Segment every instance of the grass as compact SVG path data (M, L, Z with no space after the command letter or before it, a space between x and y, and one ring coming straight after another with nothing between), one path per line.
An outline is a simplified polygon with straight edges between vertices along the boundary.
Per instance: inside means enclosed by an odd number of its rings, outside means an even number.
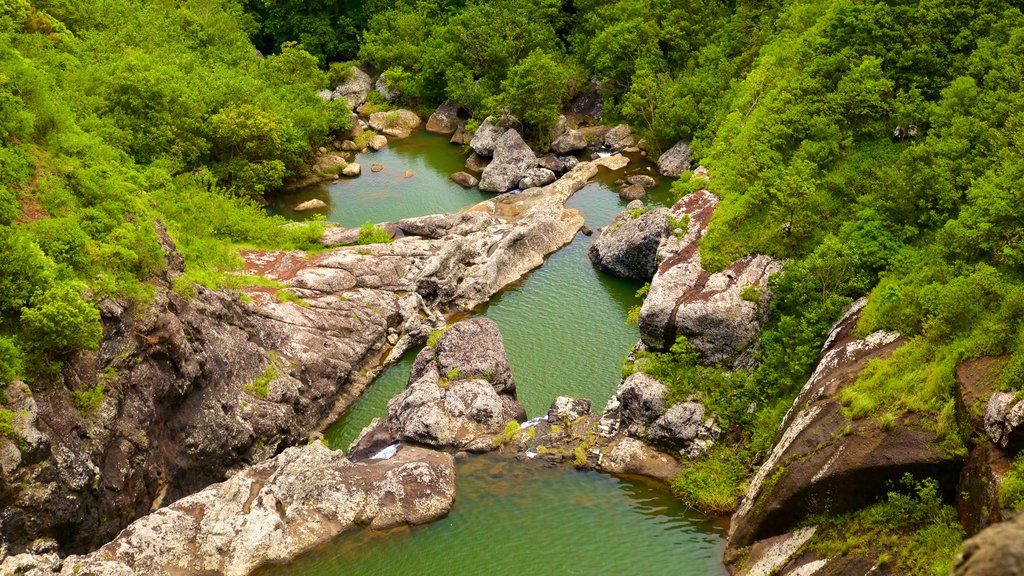
M281 302L291 302L299 305L305 308L309 308L310 306L309 302L308 302L292 292L285 290L279 290L275 292L275 297Z
M390 243L393 239L389 233L382 227L375 225L371 221L367 221L360 227L356 245L362 245L384 243Z
M266 399L269 391L269 383L281 376L277 363L276 356L272 353L268 353L268 357L269 363L258 377L251 382L243 386L243 390L248 393L261 399Z
M686 504L706 514L713 515L725 515L734 511L740 498L745 493L748 481L748 462L742 452L721 444L715 446L699 460L684 467L683 471L672 483L673 492Z
M84 417L90 414L102 404L104 397L105 387L102 383L89 390L83 391L72 391L71 394L73 402Z
M945 576L951 572L954 558L965 535L959 523L956 510L943 502L937 481L930 479L917 481L909 474L904 476L900 486L888 493L884 501L847 515L811 518L807 523L820 526L808 546L821 557L831 557L869 554L875 550L883 552L878 562L884 561L890 565L892 573L910 576Z
M429 335L427 340L426 345L430 347L436 347L438 341L443 334L450 326L446 326L445 328L437 329L431 331Z
M1009 474L1004 478L999 490L999 502L1001 507L1012 511L1016 511L1024 509L1024 453L1020 453L1013 460Z

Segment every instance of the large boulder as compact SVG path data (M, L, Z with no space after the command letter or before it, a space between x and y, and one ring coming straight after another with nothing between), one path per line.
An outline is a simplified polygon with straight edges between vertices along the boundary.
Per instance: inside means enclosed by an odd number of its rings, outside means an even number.
M485 157L491 157L494 153L498 140L506 131L504 127L500 125L497 120L489 116L479 125L470 142L470 146L476 154Z
M569 129L557 137L551 144L551 150L559 155L565 155L584 150L587 148L588 142L582 133L574 129Z
M516 188L521 180L531 168L535 167L537 162L536 155L515 129L510 129L503 134L496 141L493 153L493 160L483 171L480 181L479 188L483 191L503 193Z
M645 281L651 280L657 269L657 251L663 237L669 233L668 210L662 208L646 211L636 217L632 211L625 211L615 216L611 223L600 231L590 248L588 254L595 266L607 273L626 278Z
M439 448L485 452L497 446L495 439L510 421L525 421L525 412L517 400L514 382L497 325L487 318L471 318L449 327L439 338L435 347L426 346L415 359L406 389L388 403L387 420L374 423L364 431L349 450L353 457L361 457L395 441L410 441Z
M644 373L636 372L623 380L615 395L605 408L600 421L600 430L603 436L610 437L620 432L630 438L639 439L693 458L705 452L718 437L720 432L712 418L705 418L704 406L697 402L679 402L667 407L668 389L663 383Z
M107 544L89 555L65 559L61 574L220 574L236 576L249 575L262 566L288 562L310 549L334 540L339 534L365 525L378 529L426 523L447 514L455 500L455 474L453 458L447 454L414 447L402 447L390 458L353 463L317 441L306 446L289 448L276 457L137 520ZM7 574L5 562L0 571Z
M943 450L933 428L912 413L899 414L890 423L872 418L853 420L844 414L841 395L871 361L889 357L905 340L896 332L879 331L859 339L855 334L856 323L866 300L856 302L833 328L828 336L816 369L797 397L782 423L773 448L756 474L730 525L729 547L744 548L759 540L783 534L818 514L841 514L862 508L878 501L907 473L935 478L941 486L955 486L960 467L956 459Z
M659 173L668 177L677 177L683 172L691 169L690 158L691 153L689 143L684 141L679 141L668 150L662 153L658 159L657 164Z
M604 141L604 145L608 148L615 150L622 150L634 146L636 142L629 126L625 124L619 124L611 129L605 134Z
M471 188L476 187L478 183L478 179L468 173L460 171L452 174L450 179L457 184L465 188Z
M544 186L555 181L556 177L554 172L546 168L537 167L529 169L519 182L519 188L524 189Z
M388 83L387 72L384 72L379 76L374 85L375 91L387 102L394 102L401 95L395 88L389 88Z
M371 77L356 66L351 66L351 76L344 82L331 91L330 100L334 100L343 99L347 101L349 108L353 110L366 102L367 96L373 88L373 83Z
M459 105L449 100L444 101L429 118L426 124L426 130L430 132L442 134L451 134L455 133L459 126L461 120L459 116Z
M1013 453L1021 450L1024 446L1024 400L1018 400L1016 394L1011 392L999 392L990 396L984 418L984 430L994 444Z
M405 138L411 135L412 131L418 127L421 123L420 117L411 111L403 109L398 110L384 111L372 113L369 118L369 124L372 129L385 135L400 138Z
M1020 513L1011 520L990 526L975 536L965 541L963 545L963 550L955 565L952 576L1024 576L1024 513Z

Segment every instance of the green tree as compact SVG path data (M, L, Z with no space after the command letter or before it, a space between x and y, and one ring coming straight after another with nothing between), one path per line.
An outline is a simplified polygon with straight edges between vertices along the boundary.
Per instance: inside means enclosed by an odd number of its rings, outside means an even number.
M102 335L99 310L83 299L77 290L68 284L63 283L56 285L32 298L31 305L23 309L21 318L25 331L33 345L40 349L62 352L78 348L97 349Z
M538 49L532 52L509 71L508 76L501 84L501 93L498 99L503 107L526 124L536 128L538 136L557 121L569 76L567 68L545 51Z

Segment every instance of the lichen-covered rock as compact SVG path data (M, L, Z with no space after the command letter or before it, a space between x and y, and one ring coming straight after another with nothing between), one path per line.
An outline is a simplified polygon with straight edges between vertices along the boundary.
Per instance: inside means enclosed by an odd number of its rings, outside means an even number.
M822 513L841 514L875 503L907 472L935 478L941 486L955 486L960 464L941 448L934 432L910 414L900 415L893 424L883 425L874 418L851 420L843 412L840 396L870 361L887 357L904 342L898 333L879 331L861 339L854 336L854 328L865 300L857 302L833 328L826 341L816 369L797 397L782 423L773 448L751 482L748 491L730 524L729 547L744 548L758 540L781 534L796 527L807 518Z
M593 162L599 166L604 167L613 172L625 168L629 163L629 158L621 154L611 154L613 155L603 156Z
M550 422L558 422L563 421L572 422L582 417L591 415L591 402L589 399L564 396L559 396L554 400L549 408L546 419Z
M499 328L491 319L479 317L458 322L447 329L436 344L435 359L442 377L455 372L462 378L479 378L489 381L498 393L515 393L515 385Z
M536 156L517 131L510 129L500 136L495 143L492 160L483 171L479 185L480 190L491 192L506 192L515 188L530 169L536 166L537 160Z
M559 155L565 155L584 150L587 148L587 141L584 135L576 129L571 129L564 132L555 139L551 144L551 150Z
M499 139L507 130L498 124L497 120L489 116L478 127L470 141L470 146L477 155L484 157L490 157L493 155Z
M369 75L357 67L351 66L351 76L344 82L335 88L330 94L329 100L334 100L343 99L347 101L349 108L353 110L366 102L367 96L373 88L373 82Z
M451 455L413 447L401 447L392 458L353 463L316 441L306 446L289 448L276 457L137 520L106 545L86 556L66 559L61 574L139 574L216 573L231 576L246 576L265 564L289 562L310 549L333 540L338 534L365 525L381 529L407 524L422 524L446 515L455 499L455 467Z
M964 542L962 553L957 561L951 576L1024 576L1024 513L1018 513L1016 517L1008 521L992 525Z
M465 188L471 188L476 187L479 181L473 176L465 172L460 171L455 173L450 176L450 179L457 184Z
M519 182L519 188L524 189L544 186L553 182L557 179L554 172L548 169L538 167L529 169Z
M1024 447L1024 400L1017 401L1014 392L997 392L990 397L984 419L984 430L994 444L1002 448L1015 452Z
M653 177L643 174L635 174L627 177L627 182L631 184L642 186L645 189L653 188L657 183Z
M690 161L691 152L689 142L679 141L668 150L662 153L659 157L657 163L658 170L661 175L674 178L679 176L683 172L689 170L691 166Z
M430 132L442 134L453 134L458 128L460 123L459 112L459 105L449 100L444 101L429 118L426 124L426 130Z
M406 138L411 135L412 131L421 125L421 120L418 115L411 111L403 109L371 113L369 120L369 126L374 130L385 135L400 138Z
M625 124L619 124L608 131L604 137L604 145L613 150L622 150L634 146L635 142L632 132L629 126Z
M668 232L667 209L656 209L647 211L636 217L629 210L618 214L609 225L601 230L588 252L591 261L602 271L625 278L647 281L653 277L657 269L657 252L663 238Z
M555 174L562 174L568 169L565 161L557 157L553 154L549 154L538 158L538 166L549 170Z

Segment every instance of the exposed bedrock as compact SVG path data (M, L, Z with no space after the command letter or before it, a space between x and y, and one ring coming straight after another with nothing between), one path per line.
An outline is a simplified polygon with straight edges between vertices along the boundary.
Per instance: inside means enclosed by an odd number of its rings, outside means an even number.
M18 411L16 439L0 437L0 496L6 504L0 512L0 547L17 554L40 536L55 539L62 553L84 552L110 540L131 521L302 442L351 403L379 370L411 346L424 342L431 330L444 325L444 315L469 310L542 263L546 256L571 240L584 223L578 212L562 206L597 170L583 162L556 182L524 193L493 198L464 213L413 218L384 227L393 233L403 228L409 235L385 244L337 247L317 254L276 251L244 251L246 271L268 277L286 288L249 287L240 294L195 286L180 294L167 288L183 268L183 260L166 233L162 236L171 270L145 309L130 309L112 300L101 303L104 336L99 350L75 354L52 383L34 382L31 394L12 394L4 408ZM97 391L98 405L80 409L70 392ZM354 241L352 231L331 228L335 241Z
M904 342L898 333L879 331L859 339L852 333L864 302L857 302L833 328L826 342L817 367L786 415L771 452L756 474L730 525L729 546L731 551L749 546L760 540L784 534L815 514L839 514L864 507L882 498L891 485L907 473L936 478L943 487L955 486L961 464L941 449L934 432L911 414L900 414L894 424L886 426L871 418L852 420L843 413L840 392L853 383L869 361L887 357Z
M15 556L0 566L0 572L8 574L15 568L38 574L54 573L57 566L61 575L94 576L200 574L248 575L262 565L290 561L303 553L361 525L384 529L401 525L425 523L448 514L455 498L455 469L451 455L409 446L400 447L391 458L354 463L317 441L305 446L288 448L279 455L133 522L110 542L90 554L59 559L42 555Z

